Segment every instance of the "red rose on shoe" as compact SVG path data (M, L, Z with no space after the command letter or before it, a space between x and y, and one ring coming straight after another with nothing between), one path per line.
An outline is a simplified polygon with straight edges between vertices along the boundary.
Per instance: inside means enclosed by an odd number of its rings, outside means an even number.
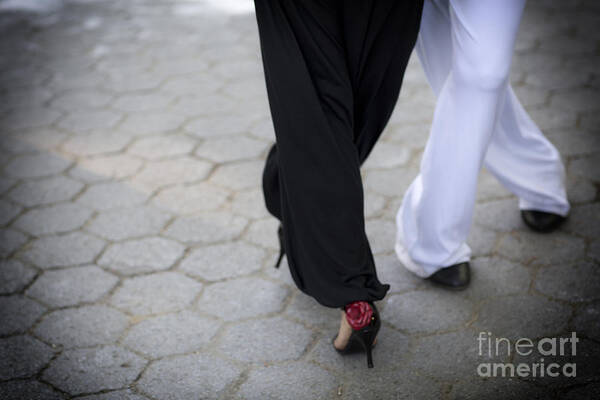
M346 318L349 324L354 330L358 330L368 325L371 321L373 311L371 307L367 302L363 301L356 301L345 306Z

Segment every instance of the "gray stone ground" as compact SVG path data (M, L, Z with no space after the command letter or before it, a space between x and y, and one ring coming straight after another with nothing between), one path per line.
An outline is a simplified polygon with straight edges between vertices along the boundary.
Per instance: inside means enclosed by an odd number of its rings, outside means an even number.
M588 399L600 397L600 315L599 90L600 8L595 1L529 1L514 57L512 80L524 106L564 155L573 210L569 222L554 235L537 235L527 230L519 219L516 199L486 173L482 173L472 234L474 281L468 290L454 294L430 286L406 272L393 255L394 216L404 191L416 172L431 120L434 100L416 58L411 59L397 110L364 170L368 231L382 280L393 286L380 306L385 320L374 356L375 368L367 371L364 355L341 358L330 346L339 311L323 308L295 288L286 266L273 270L277 249L275 220L264 209L260 189L260 174L265 154L274 137L265 93L255 20L248 1L53 0L27 13L10 11L14 5L37 5L35 1L0 0L0 399L209 399L213 398L358 399ZM491 359L477 354L479 331L513 339L567 336L575 330L580 338L576 357L546 357L546 362L577 362L577 378L478 378L475 368ZM539 354L525 358L514 353L493 358L501 362L539 362Z

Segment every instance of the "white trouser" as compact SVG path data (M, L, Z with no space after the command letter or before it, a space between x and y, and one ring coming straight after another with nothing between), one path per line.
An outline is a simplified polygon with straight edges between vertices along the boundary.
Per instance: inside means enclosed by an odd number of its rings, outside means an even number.
M508 77L513 49L525 0L426 0L416 50L429 82L438 98L430 135L421 162L420 173L408 188L396 218L398 232L395 249L400 261L411 271L424 278L444 267L470 260L471 251L466 242L473 215L478 175L483 164L505 187L518 196L520 209L533 209L566 215L570 209L565 190L565 173L558 151L544 136L522 107L509 84Z

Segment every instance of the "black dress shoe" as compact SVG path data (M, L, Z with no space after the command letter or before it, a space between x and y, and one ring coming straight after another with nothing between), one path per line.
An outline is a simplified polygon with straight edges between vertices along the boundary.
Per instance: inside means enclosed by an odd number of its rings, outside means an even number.
M441 285L449 289L456 290L460 290L464 289L469 285L470 279L470 267L469 262L464 262L443 268L433 274L426 279L436 284Z
M553 231L555 229L567 219L560 215L548 212L541 211L537 210L521 210L521 215L524 222L528 226L533 230L539 232L544 232L544 233Z

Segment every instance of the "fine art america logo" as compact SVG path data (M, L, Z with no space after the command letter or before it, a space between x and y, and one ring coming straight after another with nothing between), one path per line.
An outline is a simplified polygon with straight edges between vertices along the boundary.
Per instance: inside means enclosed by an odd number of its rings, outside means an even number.
M500 338L492 337L492 332L480 332L477 339L480 357L499 358L512 357L517 355L530 357L536 362L528 363L524 362L514 363L509 362L505 363L489 362L480 363L477 367L477 374L482 377L556 377L560 376L571 377L576 377L576 363L568 362L564 363L554 362L559 356L571 357L576 355L576 345L579 341L574 331L570 337L553 338L549 337L540 339L536 344L530 338L520 338L513 342L506 338ZM551 357L553 362L545 362L544 357Z

